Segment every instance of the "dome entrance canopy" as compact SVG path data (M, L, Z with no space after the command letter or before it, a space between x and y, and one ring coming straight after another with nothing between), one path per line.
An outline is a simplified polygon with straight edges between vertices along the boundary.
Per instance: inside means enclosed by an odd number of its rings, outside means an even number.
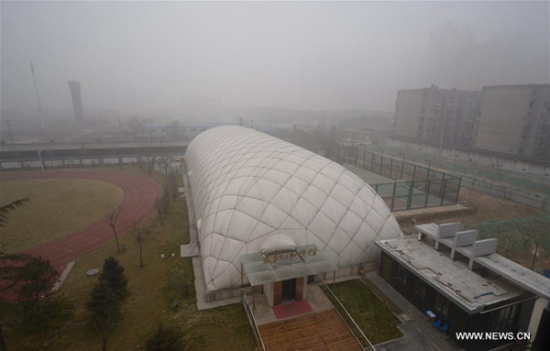
M338 268L314 245L299 246L294 250L281 251L264 254L260 253L241 255L240 258L242 264L247 278L251 286L255 286L302 277L336 271Z
M280 251L287 251L292 250L292 251L296 248L296 244L294 240L286 234L278 233L271 236L262 244L260 251L263 254Z

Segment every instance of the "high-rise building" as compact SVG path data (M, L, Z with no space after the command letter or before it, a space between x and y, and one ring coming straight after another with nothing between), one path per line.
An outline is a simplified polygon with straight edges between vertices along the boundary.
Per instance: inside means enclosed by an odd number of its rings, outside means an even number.
M394 135L396 136L437 143L441 142L445 145L467 147L472 147L474 143L474 134L477 122L481 113L482 93L478 91L467 91L452 89L440 89L435 86L428 88L420 89L400 90L397 97L394 124Z
M75 81L68 81L69 88L71 92L73 107L76 121L78 122L82 122L84 117L81 96L81 86L79 82Z
M508 85L506 86L488 86L483 88L483 107L475 140L475 148L491 151L549 160L550 156L549 131L550 118L549 85Z

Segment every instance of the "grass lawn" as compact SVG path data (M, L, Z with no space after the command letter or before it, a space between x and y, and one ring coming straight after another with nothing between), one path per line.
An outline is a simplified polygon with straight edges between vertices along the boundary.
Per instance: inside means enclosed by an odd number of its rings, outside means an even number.
M188 350L254 350L256 345L253 333L242 305L238 304L204 311L197 312L191 259L179 259L179 245L189 241L187 215L185 199L181 198L176 203L171 205L162 227L156 219L151 219L148 224L151 232L143 247L145 268L140 268L138 246L128 234L120 238L121 243L126 244L126 253L117 254L114 241L78 258L71 272L62 286L58 294L60 298L73 304L69 319L62 328L32 335L11 328L8 332L8 345L10 350L101 350L101 338L88 327L85 305L93 285L97 281L97 277L86 277L86 271L92 268L101 268L105 258L112 255L121 263L129 280L130 295L123 305L123 319L109 340L108 350L142 350L145 338L152 332L158 321L179 326L184 332ZM135 169L126 171L147 176L147 173ZM171 304L176 301L180 302L180 306L174 309ZM163 177L154 175L161 182ZM162 253L166 255L164 259L159 258ZM175 252L176 258L168 257Z
M89 180L66 179L54 180L6 181L0 182L0 205L5 205L21 198L29 198L30 202L9 214L9 223L1 229L0 242L1 250L8 253L22 250L68 234L95 221L120 204L124 197L124 193L119 187L105 182Z
M329 284L329 287L339 299L367 337L373 344L377 344L381 342L397 338L403 335L396 326L401 323L388 307L366 286L360 280L351 280L345 282ZM332 298L330 292L325 291L328 297ZM339 304L334 304L340 310ZM365 340L364 345L368 346ZM348 326L350 323L347 319ZM321 287L325 290L327 288Z

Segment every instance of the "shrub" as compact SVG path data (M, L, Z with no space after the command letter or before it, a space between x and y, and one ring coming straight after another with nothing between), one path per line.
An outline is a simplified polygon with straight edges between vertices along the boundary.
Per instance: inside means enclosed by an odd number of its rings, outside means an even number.
M181 351L185 350L185 345L183 339L183 334L178 326L166 326L161 322L160 322L151 336L147 339L145 347L147 351Z

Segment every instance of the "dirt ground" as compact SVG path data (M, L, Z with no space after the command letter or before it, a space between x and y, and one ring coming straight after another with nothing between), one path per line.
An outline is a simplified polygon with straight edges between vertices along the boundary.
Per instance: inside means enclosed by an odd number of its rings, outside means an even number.
M459 222L463 224L473 224L489 220L508 219L514 218L531 217L545 212L539 209L520 204L507 200L467 189L462 189L459 195L459 204L470 208L470 210L458 213L452 213L431 215L429 214L399 220L402 230L406 233L410 233L414 232L414 226L419 224L432 223ZM530 269L533 259L534 249L517 252L511 255L499 249L498 253ZM550 268L550 257L540 249L535 262L534 270L540 272Z
M490 220L529 217L544 213L542 210L513 202L508 200L463 188L459 195L459 203L464 206L471 209L468 211L463 211L458 214L454 213L438 214L427 214L401 220L398 221L403 231L408 232L413 230L415 225L427 223L460 222L464 224L472 224Z

